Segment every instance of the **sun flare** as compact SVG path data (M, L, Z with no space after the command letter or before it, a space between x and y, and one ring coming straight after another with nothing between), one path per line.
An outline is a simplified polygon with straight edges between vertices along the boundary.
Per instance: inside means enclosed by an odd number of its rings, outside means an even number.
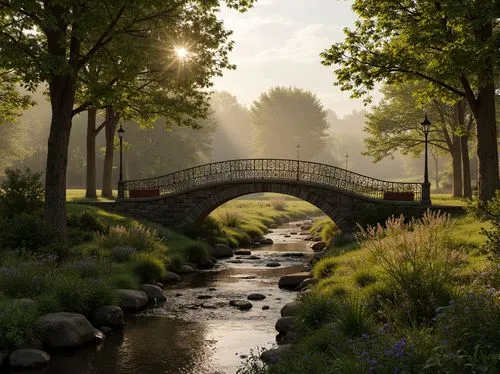
M186 48L182 47L176 47L175 50L175 52L178 58L182 59L186 59L188 56L189 52Z

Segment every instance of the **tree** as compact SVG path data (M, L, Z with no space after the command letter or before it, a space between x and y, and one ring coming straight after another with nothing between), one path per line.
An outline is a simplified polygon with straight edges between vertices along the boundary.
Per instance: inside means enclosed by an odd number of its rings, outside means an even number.
M5 123L14 121L19 116L21 111L26 109L31 106L33 102L29 95L22 94L19 89L19 81L11 71L0 70L0 125Z
M477 144L477 154L479 162L479 200L491 199L499 185L499 169L495 112L495 73L500 61L498 46L499 33L493 31L500 14L500 8L497 0L480 0L466 3L449 0L433 1L429 0L397 2L386 0L355 0L353 8L360 17L353 30L345 29L346 39L342 42L334 44L321 54L324 65L341 64L334 70L340 89L352 91L355 97L365 96L381 80L390 84L407 80L425 80L450 92L467 101L476 122Z
M425 95L426 86L421 84L387 85L383 87L384 99L374 107L368 118L365 129L369 136L365 139L366 149L364 153L373 157L376 162L388 156L393 157L395 151L399 151L403 154L410 154L416 157L421 155L423 151L424 139L420 124L420 122L427 113L432 119L432 131L429 137L431 148L447 152L451 156L453 171L453 197L471 197L471 190L470 171L468 155L468 140L472 127L472 116L468 116L468 123L465 125L466 117L464 101L460 100L456 103L444 102L444 96L439 94Z
M124 161L124 171L127 179L133 179L146 178L161 175L199 165L208 162L212 148L212 136L215 129L215 122L212 117L198 122L198 128L176 126L172 128L165 126L165 120L159 118L153 127L142 128L128 121L125 124L127 129L126 146Z
M325 136L328 125L326 118L326 112L317 97L310 92L297 88L274 87L267 92L261 94L251 107L252 119L256 133L256 151L259 156L267 157L296 158L296 144L300 144L300 158L304 160L313 160L326 146Z
M45 183L45 220L57 230L64 239L66 235L66 176L71 120L76 111L74 107L79 80L85 67L89 64L117 38L122 38L123 42L141 39L146 46L148 40L157 36L154 30L164 30L180 9L187 7L198 8L200 12L212 13L213 22L218 22L216 15L220 0L173 0L168 2L161 0L140 0L136 1L120 0L84 0L76 2L46 1L2 0L0 4L0 68L14 70L24 83L32 88L42 82L48 83L52 113L51 126L48 144L47 165ZM226 0L227 5L243 10L252 4L254 0Z
M252 144L251 139L248 135L252 133L252 123L250 111L245 107L238 103L237 98L228 92L216 92L212 95L210 100L212 115L216 123L215 132L213 135L212 160L217 161L242 158L248 158L251 153L251 148Z

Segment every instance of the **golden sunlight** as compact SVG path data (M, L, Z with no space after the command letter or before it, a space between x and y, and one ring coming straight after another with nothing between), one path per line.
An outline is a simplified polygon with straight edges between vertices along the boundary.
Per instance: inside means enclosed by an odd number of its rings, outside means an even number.
M177 56L177 57L183 60L187 58L189 53L189 52L186 48L182 47L177 47L175 48L175 52Z

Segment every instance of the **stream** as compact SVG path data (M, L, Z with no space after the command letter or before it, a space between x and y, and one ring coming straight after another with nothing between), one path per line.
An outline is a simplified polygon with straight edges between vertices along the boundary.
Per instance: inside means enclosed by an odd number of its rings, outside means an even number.
M302 221L288 223L265 236L273 240L274 244L251 249L252 256L237 256L219 261L214 269L183 276L181 283L165 288L166 302L138 314L127 316L124 330L106 338L103 344L74 352L53 354L51 363L44 373L53 374L69 373L76 374L234 374L250 350L275 344L275 324L280 315L281 307L295 298L297 293L279 289L277 285L280 277L287 274L304 271L304 264L312 253L300 232ZM250 302L254 305L249 311L241 311L228 305L230 299L246 299L249 293L261 293L267 297L263 300ZM271 269L266 264L276 260L282 265ZM270 307L263 311L262 306Z

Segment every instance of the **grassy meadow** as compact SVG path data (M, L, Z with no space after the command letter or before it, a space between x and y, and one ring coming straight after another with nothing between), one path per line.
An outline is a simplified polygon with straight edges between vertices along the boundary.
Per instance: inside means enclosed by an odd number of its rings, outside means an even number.
M274 364L263 364L255 353L240 367L239 374L283 374L292 372L298 374L349 373L499 373L500 319L500 196L487 205L456 218L434 213L408 223L398 218L389 219L384 225L359 231L356 240L349 242L332 240L332 244L313 266L312 273L317 282L309 291L298 295L301 306L295 320L295 343L289 352L274 357ZM315 222L315 230L328 238L328 221Z

